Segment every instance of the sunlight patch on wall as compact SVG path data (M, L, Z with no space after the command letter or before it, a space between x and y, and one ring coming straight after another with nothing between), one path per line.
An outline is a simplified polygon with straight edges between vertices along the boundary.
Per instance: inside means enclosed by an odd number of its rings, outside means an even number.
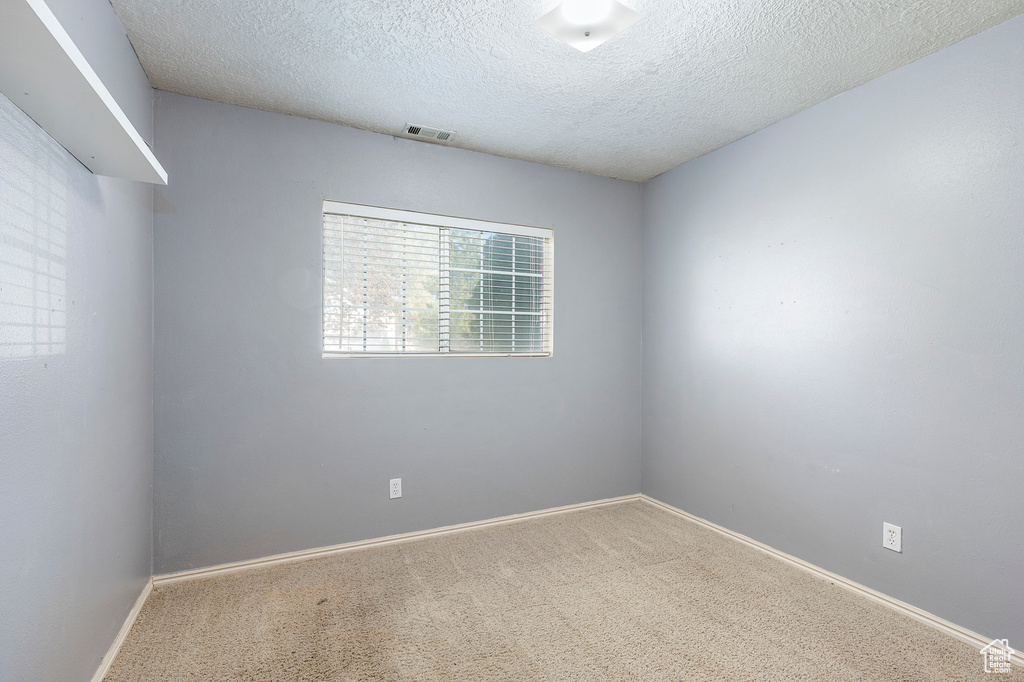
M0 138L0 255L0 358L19 358L58 355L66 352L67 276L67 227L69 220L65 184L57 175L67 162L64 151L50 140L40 144L41 129L5 98L0 98L0 128L5 132Z

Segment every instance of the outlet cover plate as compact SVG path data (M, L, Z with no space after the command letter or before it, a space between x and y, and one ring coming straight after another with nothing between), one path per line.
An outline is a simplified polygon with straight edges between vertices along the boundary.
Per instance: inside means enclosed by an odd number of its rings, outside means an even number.
M898 553L902 553L902 528L889 523L883 522L883 547L889 549Z
M395 479L390 479L389 489L390 493L390 499L394 499L402 497L402 492L401 481L400 477Z

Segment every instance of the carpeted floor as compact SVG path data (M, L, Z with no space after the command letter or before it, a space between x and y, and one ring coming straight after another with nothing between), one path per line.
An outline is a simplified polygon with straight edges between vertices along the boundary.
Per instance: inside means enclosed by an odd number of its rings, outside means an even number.
M982 656L971 647L757 551L646 504L629 502L207 579L167 585L153 592L106 678L107 682L177 681L520 680L568 681L673 680L758 681L777 680L924 681L947 680L1023 681L1022 671L998 675L983 674Z

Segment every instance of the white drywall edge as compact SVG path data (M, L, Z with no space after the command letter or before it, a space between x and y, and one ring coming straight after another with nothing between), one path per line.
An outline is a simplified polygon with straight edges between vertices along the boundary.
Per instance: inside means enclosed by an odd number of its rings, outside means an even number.
M0 0L0 90L59 143L95 174L163 185L167 185L167 174L142 138L43 0Z

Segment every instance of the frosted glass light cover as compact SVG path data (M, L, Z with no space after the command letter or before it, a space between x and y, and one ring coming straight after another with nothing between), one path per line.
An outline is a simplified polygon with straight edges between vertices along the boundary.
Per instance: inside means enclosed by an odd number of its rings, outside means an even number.
M605 17L596 23L588 24L576 23L573 19L576 15L566 12L566 1L560 4L534 21L534 25L582 52L587 52L615 36L639 21L643 16L615 0L610 1L611 6Z

